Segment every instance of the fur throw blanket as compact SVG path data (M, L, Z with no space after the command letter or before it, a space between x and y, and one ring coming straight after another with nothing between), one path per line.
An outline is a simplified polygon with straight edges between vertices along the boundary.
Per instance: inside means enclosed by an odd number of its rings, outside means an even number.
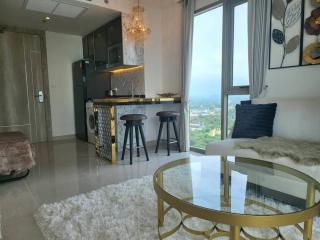
M279 137L263 137L254 140L242 141L235 144L235 149L250 149L256 152L262 156L262 157L275 159L281 157L287 157L300 164L307 165L320 165L320 143L304 141L291 140Z
M31 144L29 140L25 135L20 132L7 132L3 133L0 133L0 175L8 175L14 172L18 172L27 170L32 168L35 164L34 157L34 153Z

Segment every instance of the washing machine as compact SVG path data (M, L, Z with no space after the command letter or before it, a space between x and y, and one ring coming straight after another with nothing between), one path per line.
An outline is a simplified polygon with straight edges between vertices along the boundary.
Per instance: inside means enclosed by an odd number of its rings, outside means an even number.
M93 103L92 101L88 101L86 104L86 120L87 128L88 142L94 144L95 144L95 123L94 108Z

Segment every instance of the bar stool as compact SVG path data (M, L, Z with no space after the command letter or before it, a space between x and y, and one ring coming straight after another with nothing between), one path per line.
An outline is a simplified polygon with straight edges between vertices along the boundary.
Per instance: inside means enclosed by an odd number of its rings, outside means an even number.
M167 123L167 140L166 138L167 144L167 148L168 156L170 156L170 144L173 143L177 143L177 146L180 153L181 151L180 144L180 140L178 134L176 123L177 118L180 114L178 112L170 111L161 111L163 112L159 112L155 115L159 116L160 123L160 127L159 129L157 143L155 153L158 153L158 150L162 132L164 122L165 123ZM175 136L175 141L170 141L170 123L174 124L173 125Z
M142 121L148 118L145 115L141 114L128 114L120 117L120 119L126 121L125 125L126 127L125 131L125 135L122 154L121 160L124 160L124 158L127 142L128 136L129 134L130 140L130 165L132 164L133 146L133 128L135 128L136 143L137 151L137 157L140 157L139 135L139 131L140 132L141 138L147 161L149 161L149 158L146 146L145 138L144 133L142 126L144 125Z

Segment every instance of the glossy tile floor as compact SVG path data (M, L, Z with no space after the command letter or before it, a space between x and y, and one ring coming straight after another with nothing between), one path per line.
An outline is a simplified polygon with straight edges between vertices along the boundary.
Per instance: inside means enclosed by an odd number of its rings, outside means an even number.
M94 146L86 143L74 140L66 140L47 143L35 144L36 154L36 160L37 164L28 177L22 180L10 183L0 184L0 212L2 216L2 232L4 240L33 240L44 239L33 218L34 213L43 203L52 203L82 193L94 190L102 186L120 182L130 179L150 175L160 166L167 162L186 157L191 153L179 153L173 152L170 157L166 157L166 150L161 150L158 155L153 153L154 149L149 148L150 162L146 162L143 156L139 159L134 159L134 164L130 166L128 159L119 162L115 166L109 163L96 157Z

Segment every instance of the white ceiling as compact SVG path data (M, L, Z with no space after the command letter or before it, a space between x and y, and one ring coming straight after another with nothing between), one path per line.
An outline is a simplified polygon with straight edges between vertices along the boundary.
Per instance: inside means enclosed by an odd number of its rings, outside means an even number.
M77 35L84 35L96 29L119 15L120 13L106 8L95 6L91 4L81 3L67 4L61 0L0 0L0 25L6 25L26 28L51 31ZM50 16L51 20L45 24L42 20L47 16Z

